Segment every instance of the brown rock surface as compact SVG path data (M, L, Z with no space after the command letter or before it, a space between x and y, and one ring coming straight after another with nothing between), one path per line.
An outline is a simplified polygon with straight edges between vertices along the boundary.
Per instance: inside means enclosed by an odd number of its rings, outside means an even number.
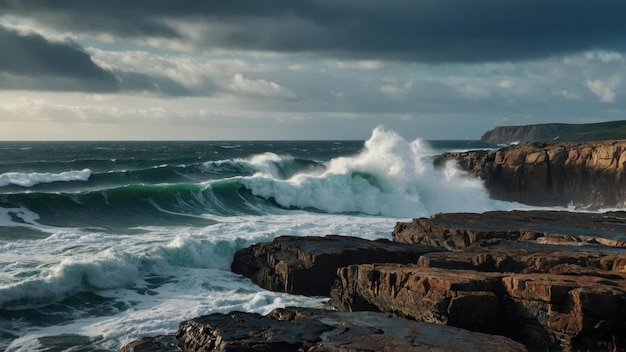
M626 212L590 213L580 213L560 211L494 211L480 214L472 213L450 213L438 214L428 218L415 219L411 222L398 222L392 234L394 241L405 243L419 243L444 247L450 249L460 249L476 244L497 240L507 240L532 241L546 243L561 243L598 244L606 246L626 248Z
M214 314L193 319L180 324L177 335L180 348L184 351L307 351L313 352L336 351L462 351L484 351L485 349L503 351L526 351L524 346L507 338L471 332L447 326L422 323L372 312L349 313L326 310L299 308L284 308L275 310L266 316L250 313L232 312L228 314Z
M361 264L339 269L338 274L340 278L331 293L331 305L344 310L375 310L396 314L421 321L444 324L511 337L526 344L530 349L573 350L626 349L626 275L614 273L610 277L579 275L525 274L484 272L421 267L416 265L380 264Z
M482 351L486 350L512 352L521 352L527 350L522 344L501 336L495 336L473 332L448 326L423 323L373 312L362 312L350 313L327 310L289 307L276 309L266 316L253 313L232 312L227 314L217 313L192 319L181 323L175 336L147 337L135 341L122 348L119 352L230 351L285 351L332 352L367 351L429 351ZM162 339L167 339L168 343L162 345Z
M571 202L578 207L626 207L626 141L585 142L537 142L506 147L495 151L476 151L453 153L445 153L434 161L436 166L441 166L449 160L456 160L460 168L482 179L492 198L536 205L559 205L564 206Z
M236 253L231 267L232 271L250 278L261 287L275 291L314 296L328 296L331 288L336 278L336 272L339 267L355 264L366 263L415 263L422 254L439 251L444 249L426 245L407 244L391 242L386 240L371 241L353 237L329 235L322 237L299 237L287 236L279 237L268 243L261 243L241 250Z
M611 277L615 273L626 274L626 248L611 248L593 245L575 246L564 244L559 245L528 242L505 241L489 245L474 245L459 251L440 253L431 253L423 255L418 261L419 266L458 270L474 270L486 272L515 273L540 273L574 275L581 275L586 274Z
M578 213L547 211L515 211L478 214L441 214L396 225L393 234L394 240L442 246L454 251L424 253L415 265L381 264L352 265L338 270L339 279L331 292L331 304L339 309L352 310L374 310L396 314L421 321L444 324L508 336L523 342L532 349L577 350L626 350L626 254L625 213Z

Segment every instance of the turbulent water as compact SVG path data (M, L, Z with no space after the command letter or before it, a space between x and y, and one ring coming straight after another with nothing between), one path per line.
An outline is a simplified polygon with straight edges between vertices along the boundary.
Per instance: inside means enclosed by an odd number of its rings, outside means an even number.
M495 147L475 141L407 141L379 126L367 141L315 141L165 142L0 142L0 351L114 351L137 337L175 332L179 321L201 315L236 310L263 313L284 305L322 306L326 300L264 291L228 269L237 249L284 234L299 236L337 234L370 238L390 238L395 222L446 211L480 211L517 208L516 204L490 200L480 181L468 177L451 165L443 171L433 170L431 157L443 151Z

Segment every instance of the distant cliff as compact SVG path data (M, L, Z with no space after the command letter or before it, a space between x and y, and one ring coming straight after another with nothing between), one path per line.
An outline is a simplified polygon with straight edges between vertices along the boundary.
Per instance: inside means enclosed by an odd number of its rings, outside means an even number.
M520 126L507 126L497 127L492 130L488 131L481 137L481 141L495 143L503 143L507 144L540 141L549 141L553 140L564 141L588 141L611 140L626 139L626 121L613 121L609 122L588 124L564 124L560 123L540 124Z

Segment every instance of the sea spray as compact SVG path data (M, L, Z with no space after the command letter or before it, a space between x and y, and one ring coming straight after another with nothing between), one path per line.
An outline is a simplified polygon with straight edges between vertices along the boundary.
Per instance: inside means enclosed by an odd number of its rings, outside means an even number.
M254 195L275 201L280 205L287 208L310 209L331 213L358 213L399 217L424 216L443 211L478 211L508 206L505 202L499 202L490 199L480 180L471 177L460 171L452 164L448 164L444 170L434 170L431 158L433 154L426 142L419 140L408 142L394 132L385 131L383 127L379 127L374 130L370 139L365 142L364 150L357 155L335 158L326 163L326 169L323 173L315 172L301 172L287 179L276 178L272 173L261 173L242 178L241 183L251 190Z

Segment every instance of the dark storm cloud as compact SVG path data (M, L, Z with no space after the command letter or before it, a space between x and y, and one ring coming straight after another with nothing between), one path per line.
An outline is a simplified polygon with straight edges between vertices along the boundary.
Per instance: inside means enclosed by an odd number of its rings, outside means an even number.
M27 82L23 82L31 90L40 81L41 89L62 91L67 90L112 91L117 89L117 80L111 73L101 68L94 63L89 55L73 44L67 43L53 43L38 35L21 35L0 25L0 46L3 52L0 56L0 73L4 73L5 78L0 83L0 88L9 88L21 89L18 77L25 76L32 78Z
M0 8L3 12L26 17L65 29L109 33L120 36L139 38L145 36L186 39L167 19L203 21L210 26L199 45L211 48L215 47L290 52L307 52L332 57L365 59L370 58L427 62L464 62L520 60L565 54L592 49L624 51L626 34L626 0L417 0L274 0L260 1L256 0L200 1L138 0L134 1L70 0L51 1L37 0L0 0Z
M94 62L89 54L76 44L51 42L39 35L22 35L0 25L0 48L4 48L0 57L0 89L11 90L19 89L32 90L61 91L114 92L124 90L153 92L171 96L181 96L196 95L200 93L191 91L183 85L166 77L158 76L150 76L145 74L125 71L117 71L113 72L100 67ZM209 82L201 93L207 95L212 90Z

